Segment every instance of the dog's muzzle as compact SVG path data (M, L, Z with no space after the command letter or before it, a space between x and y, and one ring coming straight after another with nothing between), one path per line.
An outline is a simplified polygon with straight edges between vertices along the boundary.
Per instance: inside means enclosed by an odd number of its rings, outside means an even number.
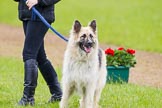
M94 44L94 42L86 41L88 42L80 42L79 44L80 48L86 52L86 53L90 53Z

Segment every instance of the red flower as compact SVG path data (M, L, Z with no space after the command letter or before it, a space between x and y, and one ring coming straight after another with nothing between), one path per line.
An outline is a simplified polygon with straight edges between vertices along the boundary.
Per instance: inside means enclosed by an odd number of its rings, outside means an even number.
M135 50L131 49L127 49L127 51L128 53L133 55L134 53L135 55Z
M114 50L110 48L109 48L105 50L105 54L114 56Z
M122 47L118 48L118 50L125 50L123 49L125 48Z

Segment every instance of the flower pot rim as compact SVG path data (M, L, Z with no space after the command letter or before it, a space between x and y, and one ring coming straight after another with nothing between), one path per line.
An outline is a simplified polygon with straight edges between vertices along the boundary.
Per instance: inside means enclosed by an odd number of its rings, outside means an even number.
M116 69L114 68L122 69L129 68L131 67L121 66L116 66L118 67L114 66L107 66L108 69Z

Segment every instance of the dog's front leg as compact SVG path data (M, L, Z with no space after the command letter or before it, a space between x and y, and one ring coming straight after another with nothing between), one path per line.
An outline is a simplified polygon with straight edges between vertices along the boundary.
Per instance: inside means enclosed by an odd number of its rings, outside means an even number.
M84 100L85 104L85 108L94 108L94 101L93 103L94 97L95 88L94 84L91 83L87 86L85 96L85 102Z
M74 90L74 86L69 86L71 83L66 84L68 83L64 84L63 85L63 94L60 104L60 108L68 108L68 100L73 92Z
M101 94L102 88L98 88L95 90L94 99L94 108L101 108L98 103L99 103L100 98Z
M85 108L85 94L83 94L82 98L80 100L80 108Z

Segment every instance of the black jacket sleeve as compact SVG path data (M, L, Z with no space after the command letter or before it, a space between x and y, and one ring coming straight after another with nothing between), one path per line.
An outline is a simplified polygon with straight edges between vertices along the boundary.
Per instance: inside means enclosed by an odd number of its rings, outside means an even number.
M38 5L42 6L46 6L50 5L55 4L61 0L38 0Z
M19 2L21 0L15 0L13 1Z

